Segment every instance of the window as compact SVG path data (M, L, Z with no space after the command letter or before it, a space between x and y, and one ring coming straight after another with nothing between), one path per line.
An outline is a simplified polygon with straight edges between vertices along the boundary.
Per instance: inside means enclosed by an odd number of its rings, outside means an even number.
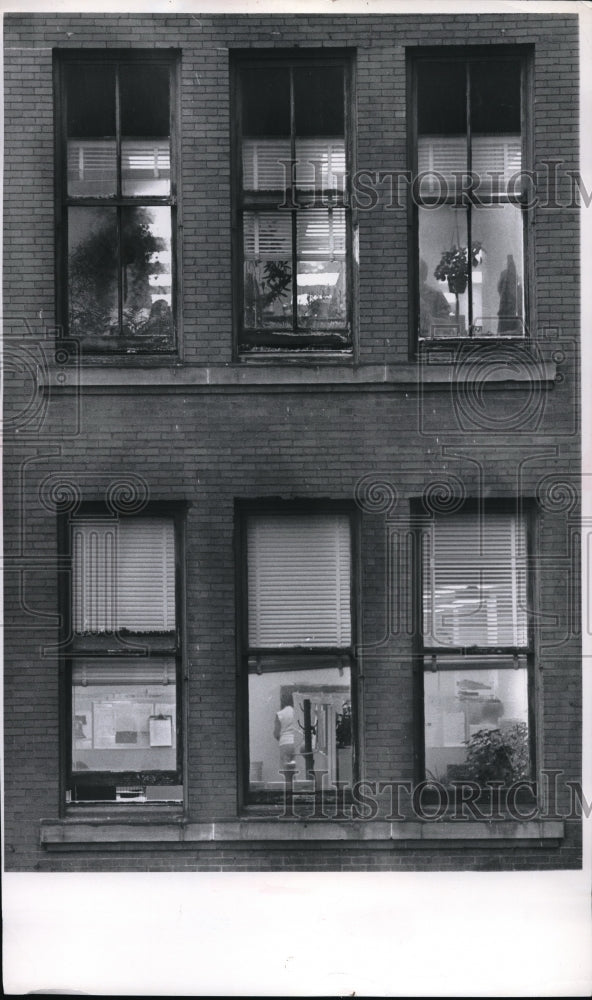
M499 338L524 336L526 308L524 252L525 211L522 205L521 171L527 166L523 104L525 60L518 54L489 54L460 56L425 54L412 62L416 114L413 170L416 178L414 203L417 262L417 327L420 340L451 338Z
M247 514L245 536L247 602L243 658L248 706L248 785L250 801L261 801L284 789L288 779L296 792L312 792L319 787L330 788L333 781L352 783L355 707L352 701L353 650L351 593L352 580L350 519L346 513L275 512Z
M505 511L486 510L482 517L477 512L437 515L423 535L423 571L422 594L423 644L422 653L426 776L444 783L457 779L473 779L482 784L489 780L501 780L507 784L530 775L532 766L532 727L530 723L532 672L528 582L527 519Z
M71 563L69 609L70 636L67 645L67 672L70 697L68 790L71 801L115 800L144 802L181 799L180 707L178 693L180 658L178 616L175 519L170 516L141 516L116 518L101 511L74 518L70 524Z
M241 265L236 284L240 291L237 313L240 317L239 348L241 353L292 349L350 351L352 343L351 297L351 234L346 192L348 165L348 124L349 64L343 57L319 55L314 58L255 59L247 57L236 64L238 180L236 201L238 242L236 258Z
M87 352L131 353L171 352L174 348L174 231L176 187L171 166L174 159L172 116L174 85L173 62L168 56L135 54L119 58L103 52L100 58L92 54L60 55L60 117L58 188L61 215L59 273L63 277L60 322Z

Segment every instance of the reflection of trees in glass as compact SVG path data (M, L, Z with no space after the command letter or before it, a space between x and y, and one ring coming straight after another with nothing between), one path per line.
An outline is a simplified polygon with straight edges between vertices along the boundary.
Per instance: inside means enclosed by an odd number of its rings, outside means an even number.
M70 314L71 332L81 337L134 336L152 336L162 340L164 347L171 334L171 310L164 298L151 302L155 290L150 284L150 278L168 269L154 257L158 252L168 248L166 240L154 234L152 213L146 207L134 207L121 211L121 224L122 317L118 315L117 267L118 223L116 212L95 213L92 231L70 251L69 258Z

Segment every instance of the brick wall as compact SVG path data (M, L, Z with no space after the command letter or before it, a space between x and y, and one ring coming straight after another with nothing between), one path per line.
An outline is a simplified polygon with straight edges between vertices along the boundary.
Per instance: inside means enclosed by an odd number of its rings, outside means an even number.
M326 388L304 367L294 385L282 385L270 365L263 385L227 383L232 364L228 51L236 47L345 46L357 49L357 165L375 170L403 167L406 155L405 45L528 43L535 46L534 122L535 164L559 156L573 170L577 164L577 20L572 16L506 14L364 17L279 16L10 15L6 16L5 301L9 425L6 440L7 635L5 664L6 732L5 786L6 866L13 870L271 869L404 869L576 867L580 864L578 823L569 824L560 847L359 849L234 847L178 851L90 850L51 854L39 848L39 820L56 818L59 811L59 724L56 506L44 502L45 481L58 474L76 484L85 500L100 499L111 481L143 477L152 498L188 500L186 560L188 817L194 821L230 820L237 815L237 699L236 695L234 501L261 497L353 499L356 483L368 476L394 485L399 499L391 517L403 536L409 525L410 501L457 476L470 496L538 498L540 640L536 666L540 762L577 780L580 760L580 655L570 572L579 452L577 429L578 215L576 209L537 209L534 268L537 329L532 331L537 359L558 364L562 379L550 384L525 381L486 390L481 402L469 384L458 392L419 374L417 381L357 382L346 375ZM39 372L51 358L49 328L55 313L53 160L52 49L105 48L181 48L183 354L186 365L208 366L219 381L180 384L160 385L148 375L138 389L137 365L121 359L130 381L116 388L104 365L91 388L37 391ZM363 642L373 647L365 657L363 749L367 777L383 781L413 776L413 717L410 637L404 628L377 646L385 628L386 514L364 511L362 518L361 597ZM374 210L360 213L359 365L408 366L407 209L387 209L387 190ZM399 586L404 611L410 597L410 565L401 560ZM569 195L569 184L563 177L559 194Z

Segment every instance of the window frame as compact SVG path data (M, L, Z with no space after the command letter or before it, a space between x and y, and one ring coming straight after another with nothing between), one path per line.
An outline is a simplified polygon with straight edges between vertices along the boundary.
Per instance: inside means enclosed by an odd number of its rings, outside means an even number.
M359 511L348 501L266 499L237 501L235 507L235 555L237 600L236 604L237 712L237 743L238 807L240 813L266 805L277 806L285 800L285 791L263 790L253 793L250 789L249 699L249 661L253 656L268 662L259 664L259 672L275 671L283 656L297 662L295 669L308 670L330 666L350 668L350 692L352 711L352 784L361 777L363 738L361 722L362 704L361 671L358 633L360 618L360 568ZM346 647L325 647L283 646L279 648L262 648L249 646L248 585L248 519L254 515L285 516L330 515L347 517L349 525L350 555L350 645ZM334 791L333 785L312 791L294 791L294 800L309 803L317 799L330 800Z
M538 645L535 624L536 590L537 585L535 547L536 520L534 502L528 498L479 500L471 498L459 500L451 515L428 513L424 504L418 499L412 501L413 549L413 599L415 627L413 656L415 663L414 675L415 753L415 780L419 782L435 780L426 774L425 709L424 679L427 672L426 659L433 656L441 661L435 670L480 670L493 669L495 664L488 666L487 659L503 656L524 659L527 673L528 725L528 745L530 766L529 781L536 781L538 765L537 688L535 667ZM438 516L460 517L477 514L486 521L487 515L504 514L523 520L525 532L526 556L527 644L521 647L481 646L425 646L423 639L423 564L423 539ZM475 656L485 661L482 666L475 666L470 662ZM468 658L467 667L462 667L463 658ZM515 668L508 666L498 668L510 670ZM445 665L447 660L453 663L449 666Z
M536 329L536 314L534 244L533 230L534 212L523 179L520 192L509 196L486 196L485 209L491 205L508 203L517 205L522 211L522 241L524 314L522 334L500 334L484 337L471 335L471 327L464 337L422 337L420 331L419 258L419 208L424 205L453 204L470 208L479 202L479 194L465 192L459 199L434 196L420 198L416 179L418 175L418 68L422 63L435 60L457 63L483 62L499 60L519 60L521 71L520 113L521 117L521 175L531 175L534 162L534 104L533 100L534 46L528 44L502 45L490 46L445 46L407 47L406 53L407 129L407 161L412 183L408 199L407 219L409 232L408 273L409 289L409 359L416 360L427 350L441 349L445 352L466 344L481 344L494 345L502 343L527 344L532 339L530 331ZM470 119L470 107L466 114Z
M67 809L91 806L120 808L131 803L135 808L165 805L179 807L185 803L186 793L184 778L187 769L185 760L186 700L184 696L185 658L185 568L184 552L186 503L153 501L142 510L134 513L114 512L101 502L89 501L83 503L74 511L58 515L58 542L60 554L58 577L58 601L61 630L59 665L60 683L60 816L64 816ZM73 630L73 585L74 529L77 521L94 517L112 519L113 524L155 518L167 519L173 524L174 540L175 625L172 637L154 641L159 632L131 632L127 630L93 634L91 638L76 635ZM150 770L134 771L72 771L73 670L77 662L94 658L114 661L136 659L140 663L166 657L175 661L175 686L176 768L163 771ZM148 800L137 804L111 798L106 800L84 799L77 800L74 793L77 778L80 784L90 783L98 788L145 785L183 785L182 800ZM144 656L126 647L126 638L132 642L150 647Z
M357 269L354 249L357 238L357 215L351 192L355 150L355 52L351 49L236 49L231 53L230 74L232 121L231 174L233 285L233 359L240 361L260 361L296 359L304 362L308 357L316 364L323 361L355 361L357 357ZM260 210L278 211L278 196L283 203L289 198L293 207L297 204L294 176L290 187L282 191L244 192L242 162L242 98L241 73L243 69L276 66L282 68L308 65L312 67L342 65L344 73L344 141L346 165L344 191L331 200L331 208L344 208L346 234L344 263L347 285L347 326L349 331L348 344L340 347L341 336L327 331L315 335L314 331L244 331L244 273L243 212ZM315 199L326 197L326 191L307 190ZM293 148L295 137L292 123L290 139ZM314 346L322 340L330 341L327 346ZM292 258L296 255L293 233L292 238ZM295 218L298 209L289 208Z
M124 357L165 360L179 354L181 346L181 304L182 282L179 239L180 171L180 70L181 54L179 49L90 49L53 50L54 94L54 175L56 243L55 258L55 314L58 339L71 338L69 327L68 216L69 209L75 206L113 208L118 212L125 207L169 207L171 222L171 298L172 332L170 346L163 350L144 350L136 346L109 348L86 347L84 338L80 339L81 358L96 357L106 364L111 359L119 364ZM75 63L120 66L138 64L159 65L167 67L169 75L170 173L170 190L167 196L145 195L73 196L68 194L67 157L67 95L66 68ZM116 112L116 173L121 178L120 120ZM122 306L120 270L117 275L119 312Z

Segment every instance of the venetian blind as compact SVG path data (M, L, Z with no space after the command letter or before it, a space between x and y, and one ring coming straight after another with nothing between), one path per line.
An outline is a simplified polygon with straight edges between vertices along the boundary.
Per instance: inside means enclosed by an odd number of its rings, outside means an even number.
M98 519L79 519L75 524L73 534L73 568L72 607L74 631L78 633L98 633L124 629L140 632L172 631L175 626L175 570L173 521L163 518L139 518L131 521L109 522Z
M248 523L248 593L249 645L257 647L301 646L349 646L351 639L350 582L350 546L349 523L347 516L315 515L273 516L252 516Z
M527 566L525 520L506 513L487 514L482 520L476 515L460 515L437 518L424 537L423 562L423 620L424 644L428 646L527 646Z

